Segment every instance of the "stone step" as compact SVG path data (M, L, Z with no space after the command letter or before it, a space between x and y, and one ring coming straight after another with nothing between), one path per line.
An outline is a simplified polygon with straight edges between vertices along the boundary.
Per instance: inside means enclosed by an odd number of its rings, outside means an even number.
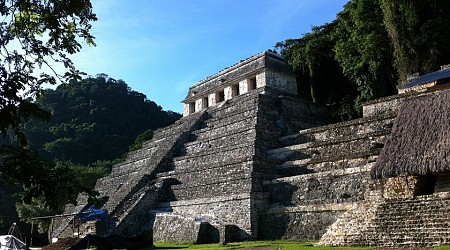
M315 159L309 158L298 160L288 161L276 167L276 174L277 178L284 177L299 175L322 172L327 171L331 171L335 169L342 169L359 167L363 167L370 163L375 162L378 156L378 152L374 152L371 154L364 153L362 154L356 154L349 157L343 160L331 160L324 158L326 157Z
M254 176L251 171L252 167L252 162L242 162L242 163L223 165L218 167L210 165L204 168L186 169L181 170L177 169L172 171L160 173L156 176L161 179L172 180L178 185L182 187L194 186L201 185L206 185L211 183L215 183L219 181L224 182L231 181L236 179L247 178Z
M334 170L315 173L310 173L287 177L279 178L269 181L264 181L263 186L265 191L272 193L272 202L285 205L292 204L319 204L322 202L330 203L357 202L365 199L367 191L370 187L372 183L369 174L369 172L373 164L367 164L367 166Z
M141 173L134 173L133 175L123 176L123 178L119 179L117 179L113 180L118 182L116 182L111 183L115 186L110 186L108 192L108 200L105 204L105 206L108 210L108 211L112 212L119 203L123 201L123 200L139 183L144 177L144 176L146 176Z
M241 157L236 157L232 159L228 159L222 162L220 159L216 159L217 157L210 155L203 155L201 159L189 157L188 158L184 157L179 157L175 158L173 162L171 162L167 169L169 170L165 172L172 171L191 171L192 168L203 169L208 169L213 165L217 167L220 167L228 165L239 164L248 162L252 161L252 156L248 155L244 155ZM238 150L232 152L238 152Z
M173 178L178 175L193 173L203 173L203 175L208 174L215 174L208 172L217 172L216 174L221 174L228 173L229 171L233 172L235 168L236 169L244 167L247 168L252 168L251 160L244 161L241 160L226 164L213 164L215 165L207 164L197 165L196 169L192 168L176 168L170 171L162 172L158 173L156 176L157 179L164 179Z
M119 176L137 171L145 171L147 165L151 162L151 158L147 157L143 158L135 159L132 161L128 161L114 165L108 177L113 178Z
M296 134L285 136L280 138L281 145L286 146L316 141L331 141L350 136L361 135L369 135L374 133L378 134L380 131L384 131L389 134L395 118L395 114L389 114L381 117L374 117L362 118L354 120L307 129L303 130Z
M224 102L219 105L213 106L205 110L208 112L210 121L212 122L216 119L220 120L229 115L236 113L240 113L246 110L256 110L257 103L256 99L259 98L259 93L253 92L255 93L250 93L240 96L231 99Z
M151 139L147 141L143 142L142 147L142 149L149 148L157 147L159 145L167 138L165 137L157 139Z
M419 235L423 234L430 235L441 234L445 234L450 235L450 232L448 227L447 226L443 226L439 227L429 226L426 224L415 224L411 225L398 226L387 227L383 227L379 229L386 231L391 236L400 236L405 235L405 232L407 232L407 235L413 238L417 238L417 237L413 235ZM402 223L402 221L395 221L398 223Z
M197 129L204 119L204 112L197 113L181 119L171 126L164 128L155 132L153 139L144 144L144 148L131 155L127 162L113 167L113 173L97 182L96 189L104 195L108 196L108 200L104 206L113 215L114 211L124 214L118 216L125 216L126 210L134 208L128 208L127 206L133 198L133 192L145 187L149 183L149 178L161 168L160 164L165 162L166 157L175 153L173 149L176 145L185 143L188 138L188 133Z
M179 136L181 134L185 132L189 129L193 129L191 128L198 123L203 121L204 117L204 111L201 111L182 118L181 118L173 124L163 128L159 129L156 130L151 141L157 141L163 139L167 139L175 136ZM150 143L152 142L147 142Z
M225 126L229 124L235 123L247 118L252 117L256 117L256 115L257 111L255 107L246 107L246 108L235 110L231 113L221 117L215 117L215 112L213 113L207 113L213 115L213 117L208 117L205 121L205 126L212 127L221 126Z
M190 155L180 156L173 158L173 162L169 163L172 165L167 168L170 169L188 169L194 167L196 168L207 165L226 165L240 162L251 161L253 156L253 148L246 145L239 145L239 147L232 147L225 149L221 149L219 150L213 149L196 154Z
M248 118L232 124L228 124L223 126L213 127L209 127L200 129L193 132L193 140L207 140L226 136L230 133L234 133L246 131L250 129L255 129L255 122L253 118Z
M294 182L297 180L306 180L314 178L327 177L350 175L357 173L364 173L369 172L372 167L375 163L373 162L374 163L370 163L357 167L341 169L334 169L326 171L318 172L314 172L302 175L291 176L289 177L284 177L276 178L272 180L265 182L266 184L281 183L279 182L286 183Z
M132 196L128 196L127 199L122 201L120 205L114 208L115 210L111 212L115 218L115 227L118 227L121 222L128 216L133 214L128 213L142 200L145 199L148 205L152 204L156 204L158 196L158 192L162 185L162 183L157 182L152 185L145 185L135 192Z
M100 192L115 190L119 189L121 186L126 185L130 185L134 182L143 177L144 173L140 171L133 171L135 172L131 172L117 176L111 177L110 176L102 178L98 180L96 186L96 190Z
M245 192L249 193L253 190L252 183L252 178L247 178L242 177L239 179L234 179L226 181L219 180L215 182L205 183L197 183L197 185L177 185L171 186L167 201L178 201L195 199L204 198L213 198L217 196L217 194L226 195L230 195L239 194Z
M237 147L244 144L252 145L255 139L255 133L254 129L248 128L244 130L233 132L235 131L229 131L226 135L215 137L211 137L210 139L200 140L196 140L192 142L186 143L181 151L181 155L185 155L198 154L205 151L209 151L213 149L220 150L218 149Z
M380 132L377 134L372 134L371 136L363 135L356 135L338 139L333 141L323 142L311 142L289 146L288 146L267 151L267 158L273 161L281 163L287 161L300 160L308 158L318 159L325 157L331 158L336 160L343 159L352 154L361 154L366 153L370 155L372 151L375 152L382 148L387 137L385 132Z
M387 227L392 226L392 225L397 227L396 223L400 222L405 224L406 225L416 225L425 224L434 226L435 225L450 226L450 219L448 216L444 215L444 216L436 214L429 212L427 213L425 212L421 215L428 217L432 217L433 219L424 218L416 216L410 215L405 215L389 216L377 217L378 222L383 222L383 226Z

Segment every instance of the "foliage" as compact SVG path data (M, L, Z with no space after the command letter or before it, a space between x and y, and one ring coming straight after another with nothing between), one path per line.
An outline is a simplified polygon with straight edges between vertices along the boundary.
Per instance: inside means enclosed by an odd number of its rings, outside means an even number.
M149 129L144 132L136 137L135 142L129 147L129 151L133 151L136 150L141 149L144 142L152 139L153 137L153 130L151 129Z
M124 81L111 78L103 73L94 78L90 77L79 81L73 81L68 84L60 86L54 90L48 89L37 100L38 105L52 114L52 118L49 123L32 122L26 125L25 130L30 142L30 146L35 149L48 160L67 161L86 165L101 161L113 160L125 153L138 135L147 131L141 138L151 139L151 130L171 124L181 116L177 113L163 111L161 107L152 101L148 100L144 94L131 90Z
M16 210L15 204L19 201L19 197L14 194L20 191L20 186L18 186L4 178L0 176L0 231L0 235L8 234L7 233L12 223L18 223L19 219L17 215ZM17 225L21 228L23 228L23 225Z
M336 20L337 24L333 32L333 37L336 43L333 49L335 52L335 57L347 78L358 87L358 94L355 100L355 110L362 110L362 103L371 100L396 93L396 77L395 70L393 66L393 56L388 35L383 25L383 16L378 0L356 0L348 2L344 7L344 10L339 13Z
M362 103L371 100L396 93L396 87L398 80L405 81L408 75L417 72L422 74L437 70L439 66L450 63L450 29L448 29L450 6L450 1L416 0L412 1L402 0L397 1L389 0L351 0L344 7L333 22L317 27L313 27L312 31L297 39L290 39L275 45L297 72L300 87L299 92L302 97L309 97L315 102L331 105L334 116L342 120L350 119L362 114ZM311 95L305 94L309 90Z
M45 197L49 196L52 199L46 199L44 205L50 207L56 208L68 201L75 201L77 197L78 193L85 192L95 198L96 192L84 186L79 183L75 173L67 166L59 164L53 164L43 161L37 155L26 149L19 149L8 146L2 146L2 153L0 161L4 167L4 174L9 177L15 179L21 179L24 192L22 200L26 203L31 203L32 199L45 194ZM46 186L40 183L48 183Z
M332 109L333 115L338 119L342 120L354 118L357 113L353 107L353 97L357 95L356 89L356 85L345 78L341 67L335 59L333 33L336 28L337 23L333 22L319 27L313 27L312 31L306 34L302 38L296 39L290 39L283 42L279 42L276 46L292 66L299 77L299 90L300 96L315 102L329 105Z
M94 44L93 39L89 32L91 27L89 22L97 20L92 11L92 6L88 0L61 1L57 0L32 1L26 0L0 1L0 12L3 20L0 24L0 76L2 86L0 92L0 133L6 135L8 131L12 131L22 145L26 144L26 139L20 129L20 124L34 117L48 120L48 114L39 109L37 105L32 103L29 98L39 94L43 84L48 83L55 84L57 78L64 80L76 78L78 73L67 55L77 52L82 48L76 37L84 38L88 44ZM45 73L36 76L36 67L41 70L44 65L50 68L51 61L60 63L69 70L63 75L51 76Z
M383 11L384 23L387 30L394 49L396 62L396 67L401 81L405 81L407 76L417 72L422 74L437 70L439 66L450 63L450 45L448 41L450 40L450 29L447 27L450 22L450 17L448 14L450 11L450 1L421 0L381 0L381 7Z
M84 166L67 162L66 163L60 162L56 162L56 168L67 169L68 173L72 173L71 177L73 180L68 182L65 180L66 185L74 185L70 183L71 182L88 190L94 189L97 179L106 175L109 171L109 165L99 162L91 166ZM59 199L60 203L50 207L45 205L47 200L40 196L38 197L32 197L31 202L26 203L22 202L17 202L17 211L21 219L28 223L32 223L31 218L36 217L49 216L62 213L61 207L62 209L66 203L66 199ZM44 232L48 230L50 221L47 219L39 220L33 222L38 225L40 232ZM62 193L61 196L65 197L66 193Z
M68 56L79 51L81 46L77 39L83 39L88 44L94 45L93 36L89 34L91 26L90 22L96 21L96 16L92 12L92 7L89 0L44 0L38 1L18 0L0 1L0 12L2 19L0 27L0 134L4 137L10 135L15 139L13 144L8 145L4 144L0 145L0 172L3 176L14 179L22 183L25 191L24 200L31 203L31 197L46 196L46 205L58 204L63 192L77 192L81 190L79 186L67 187L71 183L69 174L67 170L48 165L27 148L27 140L21 126L33 118L44 120L49 120L49 113L42 110L31 100L41 93L43 84L55 84L58 80L64 82L69 79L75 79L79 77L79 73L75 68ZM59 74L50 66L56 64L65 67L67 73ZM76 194L68 194L71 199ZM51 70L53 75L46 74ZM59 183L68 180L66 184Z

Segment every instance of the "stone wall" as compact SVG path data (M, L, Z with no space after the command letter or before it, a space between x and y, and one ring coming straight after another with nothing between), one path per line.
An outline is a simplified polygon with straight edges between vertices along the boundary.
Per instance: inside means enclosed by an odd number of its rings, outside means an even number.
M436 183L435 187L435 191L436 193L441 192L450 192L450 173L441 173L437 175Z
M376 234L364 235L365 237L374 237L374 245L388 247L397 247L401 246L410 247L432 247L450 243L450 233L449 229L450 221L450 194L446 192L431 195L419 196L410 199L392 200L381 204L375 220L375 230Z
M233 225L242 230L241 240L249 238L251 233L250 204L250 195L241 194L235 195L220 196L213 198L209 198L162 203L158 205L158 210L154 211L156 215L154 227L154 236L156 241L172 241L171 237L175 237L181 241L195 242L199 233L198 226L201 222L207 222L214 228L219 231L226 225ZM185 229L179 229L188 223L188 234ZM174 220L182 222L182 224L170 223ZM173 224L170 226L165 226L169 224Z
M380 116L391 113L397 113L403 100L409 96L404 94L402 95L398 95L390 96L373 100L368 102L363 105L363 116L366 117L375 117Z
M281 147L267 151L266 156L271 163L274 171L274 178L264 182L264 190L270 194L270 203L267 211L260 215L260 239L281 239L305 241L312 240L318 240L337 219L353 207L355 203L360 203L371 197L376 185L370 178L369 173L391 129L396 114L394 109L373 102L367 117L351 121L315 127L312 126L294 134L287 133L279 139Z
M263 73L257 75L257 82L262 82L266 84L264 85L279 90L283 90L283 92L292 94L293 95L297 95L297 85L295 76L291 73L287 74L287 73L283 74L278 71L273 70L266 68Z
M450 231L447 229L450 224L450 193L446 192L442 192L429 195L384 200L380 199L359 204L342 215L339 218L328 230L322 237L319 245L346 246L368 246L405 248L432 247L450 243Z
M327 225L331 225L336 219L338 214L342 213L342 211L332 211L327 209L324 211L309 211L299 212L301 211L291 212L283 211L277 212L271 211L267 214L263 214L261 217L261 226L259 238L267 240L277 240L281 239L285 240L304 241L308 241L318 239L325 233L326 227Z

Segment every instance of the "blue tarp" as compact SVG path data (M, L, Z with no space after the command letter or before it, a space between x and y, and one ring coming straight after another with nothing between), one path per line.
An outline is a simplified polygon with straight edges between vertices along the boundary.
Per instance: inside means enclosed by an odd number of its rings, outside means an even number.
M84 213L79 215L80 218L83 222L95 220L105 221L106 219L107 214L106 210L102 209L96 209L91 207L88 213Z

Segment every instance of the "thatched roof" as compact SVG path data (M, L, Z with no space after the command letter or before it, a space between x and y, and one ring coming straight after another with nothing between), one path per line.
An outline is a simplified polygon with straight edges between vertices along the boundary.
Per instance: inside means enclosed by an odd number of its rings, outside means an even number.
M400 109L398 116L395 121L391 135L387 140L376 163L371 171L371 177L375 179L386 178L404 175L418 175L433 174L446 171L450 171L450 90L445 90L428 94L405 100Z

